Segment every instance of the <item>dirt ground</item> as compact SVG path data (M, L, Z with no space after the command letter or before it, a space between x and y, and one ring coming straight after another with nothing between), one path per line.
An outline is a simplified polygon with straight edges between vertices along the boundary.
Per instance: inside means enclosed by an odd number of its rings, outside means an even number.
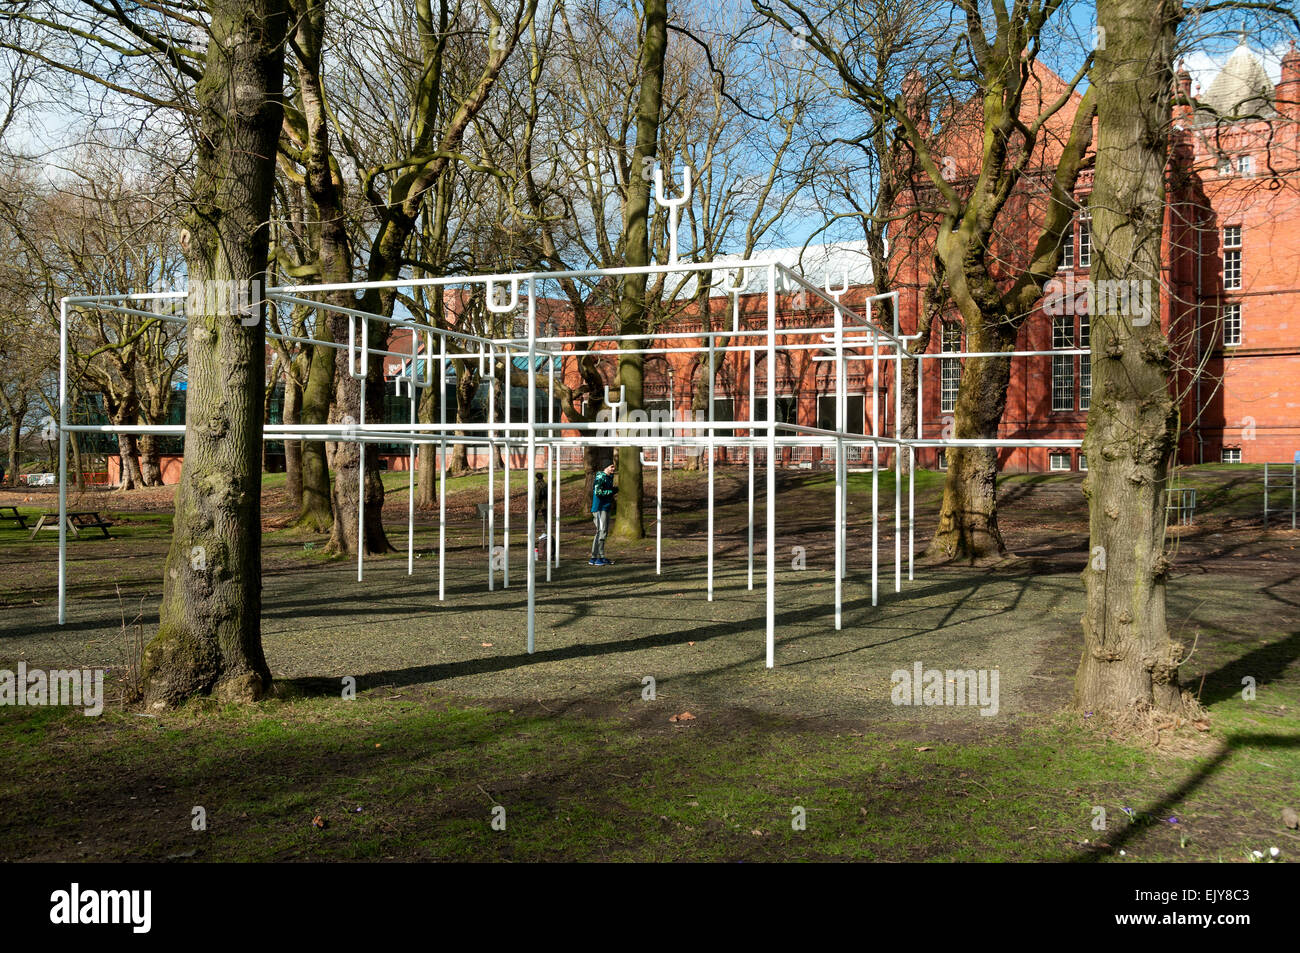
M364 581L357 582L355 560L324 560L321 539L272 528L265 537L263 637L268 661L278 681L331 688L348 675L367 688L428 684L465 697L549 703L581 698L610 702L639 694L648 675L661 695L680 694L699 707L738 707L850 722L924 718L985 731L1022 713L1062 707L1080 648L1081 571L1087 554L1086 515L1078 475L1013 477L1002 481L1001 525L1014 558L985 569L908 567L906 525L900 538L900 590L895 590L892 484L881 502L877 604L872 605L869 475L855 475L850 497L848 575L843 587L842 629L835 630L831 535L833 500L826 474L783 473L779 493L776 557L776 668L765 669L763 502L758 500L753 590L748 583L744 471L723 469L719 482L713 600L707 598L705 528L698 474L672 473L667 481L662 574L655 574L653 539L609 544L613 567L587 566L588 528L574 490L567 488L561 565L537 585L535 653L527 654L522 518L515 516L509 584L487 589L487 556L473 508L482 491L471 487L450 496L445 601L438 600L436 513L420 513L413 574L407 574L404 487L389 492L386 509L395 553L367 561ZM55 624L55 536L0 548L0 658L32 664L124 666L132 636L155 625L166 532L142 537L114 534L120 538L71 540L68 626ZM1191 527L1171 528L1170 629L1188 645L1205 640L1183 673L1198 679L1213 642L1244 637L1260 625L1300 632L1300 534L1276 527L1264 532L1240 473L1203 471L1205 506ZM968 708L900 708L890 702L890 675L919 661L926 668L999 670L1002 718L984 718ZM97 494L97 506L129 530L132 516L169 513L171 489ZM915 538L918 556L932 522L938 480L922 481ZM281 493L267 493L264 522L269 528L288 522Z

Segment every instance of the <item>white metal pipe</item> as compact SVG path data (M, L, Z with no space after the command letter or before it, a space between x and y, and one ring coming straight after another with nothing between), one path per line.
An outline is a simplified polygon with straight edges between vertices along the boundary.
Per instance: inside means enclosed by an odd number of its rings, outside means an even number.
M365 441L358 441L359 494L358 505L357 573L357 578L359 582L363 580L363 564L365 544L365 530L364 526L365 512L365 485L366 445ZM366 390L367 382L363 377L360 381L359 414L358 426L365 427Z
M489 436L488 449L488 500L489 504L488 519L489 538L488 555L488 565L489 591L495 591L494 551L495 545L495 426L496 391L495 350L494 346L488 348L489 392L488 432Z
M776 496L775 461L775 436L774 415L776 392L776 266L769 266L767 270L768 286L767 311L768 424L767 431L767 549L766 606L766 668L774 668L775 594L775 518Z
M754 447L747 448L748 471L747 547L747 589L753 591L754 563L754 536L755 482ZM753 419L756 392L755 375L756 367L755 354L751 349L750 356L749 379L749 417ZM774 418L773 412L768 415ZM753 436L752 428L749 435Z
M446 501L447 443L445 437L440 441L439 454L439 564L438 571L439 601L445 601L445 553L446 531ZM440 428L444 435L446 431L447 416L446 395L446 338L441 338L440 345L438 372L438 396L440 412Z
M535 479L536 469L536 395L536 300L534 279L528 278L527 328L528 334L528 385L527 408L529 426L528 437L526 559L527 571L527 650L531 655L535 649L536 569L535 547L536 489ZM509 382L511 365L508 361L507 379ZM518 288L516 284L515 293L517 299Z
M59 383L59 537L58 570L58 620L60 625L66 624L67 536L67 451L68 429L67 363L68 345L67 312L67 298L60 301L60 360ZM17 485L17 473L13 477Z
M657 459L656 468L657 472L656 503L656 575L661 575L662 533L662 493L663 471L663 449L662 445L657 448Z

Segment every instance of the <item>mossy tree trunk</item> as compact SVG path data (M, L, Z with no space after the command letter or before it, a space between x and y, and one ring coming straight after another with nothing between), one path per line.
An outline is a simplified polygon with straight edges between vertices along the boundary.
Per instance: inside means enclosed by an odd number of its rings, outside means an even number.
M261 644L261 399L266 373L266 340L261 301L253 309L254 323L236 309L211 307L211 295L198 294L187 322L188 378L186 457L176 496L173 537L166 561L158 632L146 648L143 670L147 703L160 708L208 692L223 700L255 700L267 693L272 681ZM210 0L210 42L204 70L195 90L199 126L192 205L182 238L192 291L211 281L251 283L265 281L277 138L281 125L286 8L283 0Z
M1170 388L1172 363L1159 312L1162 232L1166 203L1166 179L1175 33L1181 7L1173 0L1099 0L1098 19L1107 41L1097 52L1094 79L1098 93L1098 137L1095 185L1091 198L1094 249L1091 330L1093 390L1084 445L1090 467L1084 488L1089 500L1090 555L1083 574L1087 596L1083 627L1084 648L1075 683L1074 707L1091 711L1182 710L1177 667L1184 647L1168 633L1164 584L1169 565L1164 552L1165 504L1168 464L1177 444L1177 407ZM1139 282L1144 293L1123 297L1107 293L1113 282Z

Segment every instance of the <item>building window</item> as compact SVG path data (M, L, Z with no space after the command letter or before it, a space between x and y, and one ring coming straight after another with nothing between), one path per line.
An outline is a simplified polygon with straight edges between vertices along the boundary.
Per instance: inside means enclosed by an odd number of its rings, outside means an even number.
M1085 472L1088 470L1086 454L1080 453L1078 459L1078 468L1081 472Z
M844 432L855 434L865 434L865 398L861 395L846 395L846 426ZM817 428L837 432L836 419L836 398L832 396L822 396L817 398L817 409L818 415Z
M1237 174L1243 177L1253 177L1255 169L1253 156L1245 155L1247 156L1241 156L1236 159L1236 170Z
M1080 355L1079 372L1079 410L1086 410L1090 408L1091 386L1091 363L1090 354ZM1090 316L1086 313L1079 316L1080 337L1079 348L1084 349L1090 349Z
M1069 471L1071 468L1070 452L1064 452L1054 451L1049 454L1049 469L1052 471Z
M1061 244L1062 256L1058 270L1065 270L1074 268L1074 221L1072 219L1064 231Z
M948 468L948 464L945 449L939 449L937 453L937 466L940 471L946 471Z
M651 438L672 436L672 407L668 399L649 399L644 401L644 410L650 422L659 424L644 432ZM554 419L563 419L557 415Z
M1091 264L1091 242L1090 215L1086 206L1080 210L1078 225L1078 268L1089 268Z
M1223 245L1223 288L1233 290L1240 289L1242 284L1242 226L1226 226L1224 230Z
M780 423L798 424L797 415L797 398L790 395L783 396L777 395L775 405L776 409L775 422ZM767 398L763 396L755 396L753 420L757 422L765 422L767 418Z
M1226 463L1242 463L1241 448L1233 448L1223 447L1221 453L1221 462Z
M1231 175L1233 168L1232 158L1222 154L1217 160L1216 169L1217 173L1221 176L1227 176Z
M1223 315L1223 346L1236 346L1241 344L1242 336L1241 303L1224 304Z
M713 402L713 421L734 421L735 402L734 398L715 398ZM714 435L725 436L735 435L735 427L714 427Z
M944 358L940 360L941 368L941 412L950 412L955 410L961 375L961 359L951 358ZM957 352L961 350L961 326L955 323L943 323L941 331L941 352Z
M1052 411L1072 411L1075 407L1074 355L1061 355L1052 357ZM1053 349L1072 349L1074 345L1074 317L1066 315L1053 317L1052 342Z

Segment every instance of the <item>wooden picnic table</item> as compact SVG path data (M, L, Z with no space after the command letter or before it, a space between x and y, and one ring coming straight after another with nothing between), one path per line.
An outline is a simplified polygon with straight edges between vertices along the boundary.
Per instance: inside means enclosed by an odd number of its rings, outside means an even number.
M27 529L26 517L20 514L16 505L0 505L0 519L13 520L17 522L22 529Z
M103 533L105 538L112 538L107 529L111 524L104 520L97 511L68 511L67 516L67 527L74 536L80 537L80 530L99 528ZM47 512L42 514L29 535L29 539L34 539L39 531L43 530L58 531L59 526L58 512Z

